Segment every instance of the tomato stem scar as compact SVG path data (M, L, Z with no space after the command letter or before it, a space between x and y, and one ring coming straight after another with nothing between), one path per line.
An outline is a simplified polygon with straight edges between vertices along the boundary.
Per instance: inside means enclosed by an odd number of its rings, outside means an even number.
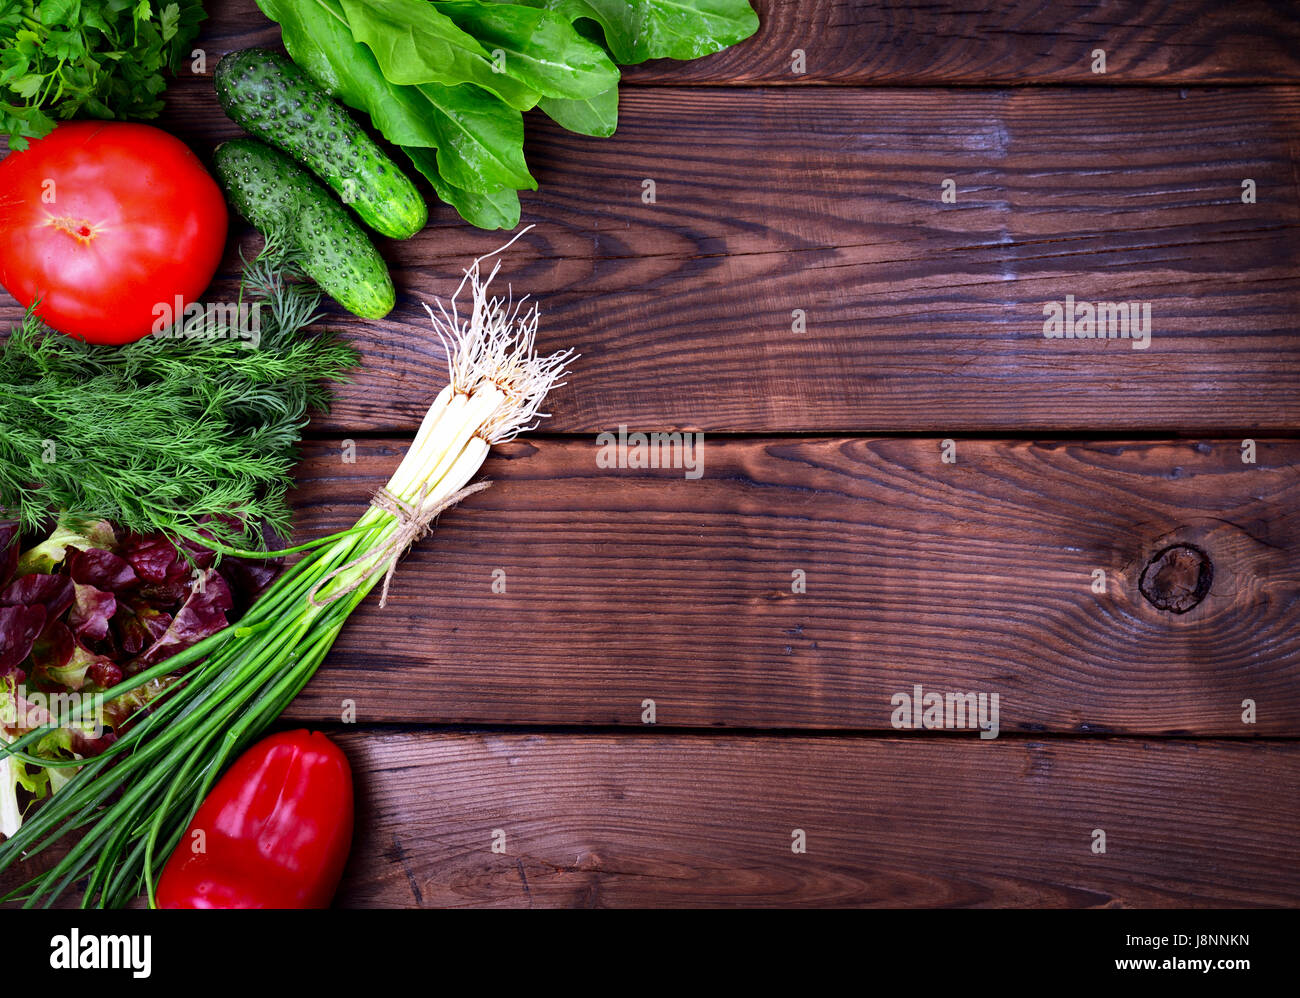
M65 216L61 217L50 216L48 224L58 230L67 233L84 245L88 245L96 234L96 230L87 219L77 219Z

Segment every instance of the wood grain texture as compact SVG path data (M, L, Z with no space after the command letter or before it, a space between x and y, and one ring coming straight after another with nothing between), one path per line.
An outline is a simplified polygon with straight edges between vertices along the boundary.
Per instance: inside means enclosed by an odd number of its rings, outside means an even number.
M340 738L354 764L362 813L353 861L337 901L344 906L435 907L832 906L994 906L1113 907L1297 905L1300 898L1300 745L1277 743L1000 740L982 743L930 738L866 739L458 734L386 734L363 730ZM804 829L808 852L799 856L791 850L793 829ZM1096 828L1106 831L1106 854L1090 851ZM491 852L496 829L504 833L504 853Z
M284 723L330 726L355 765L361 814L340 906L1176 906L1300 904L1300 560L1299 556L1300 298L1300 23L1293 4L1266 0L1007 0L756 0L765 26L753 40L705 60L630 68L615 139L585 139L528 116L528 156L542 190L524 195L524 221L539 225L510 254L502 277L543 300L543 344L583 352L574 380L551 400L550 432L504 448L485 469L496 486L445 515L437 532L402 563L386 610L369 599ZM348 525L391 471L442 379L442 357L419 302L449 293L469 259L502 243L435 206L433 224L412 242L383 244L399 288L399 308L382 324L331 316L364 351L366 367L309 444L295 500L302 535ZM1042 306L1065 298L1152 302L1154 346L1044 340ZM597 468L594 432L623 423L635 429L705 428L705 473ZM892 696L920 683L927 692L999 694L1001 736L892 730ZM1155 609L1138 591L1148 558L1176 543L1207 554L1215 569L1208 596L1183 615ZM204 154L239 131L220 112L207 77L184 76L170 89L163 124ZM214 0L201 44L210 58L279 36L250 0ZM1055 434L1221 435L1202 441L975 440L974 436ZM393 730L400 723L563 726L548 734ZM236 259L233 242L214 294L229 296ZM1257 465L1240 463L1240 436L1260 437ZM956 465L940 462L939 437L958 434ZM360 726L331 726L351 699ZM807 832L807 855L790 853L792 828ZM1242 179L1256 180L1258 204L1240 203ZM1106 829L1108 853L1091 853L1092 829ZM644 699L655 700L657 730L641 723ZM1096 47L1107 49L1107 74L1089 70ZM956 181L957 204L939 201L944 178ZM806 51L807 74L790 72L793 49ZM912 438L838 437L879 431L921 434ZM807 332L791 333L792 310L806 310ZM790 592L793 570L807 572L807 593ZM1257 702L1257 724L1240 721L1245 698ZM643 179L656 180L656 204L641 202ZM355 465L339 459L344 437L357 446ZM19 314L3 297L0 328Z
M751 0L762 24L758 35L730 49L691 63L662 60L624 69L624 81L637 84L863 83L884 84L1300 82L1300 24L1293 5L1283 0L1107 0L1001 0ZM213 0L203 39L217 53L276 42L279 31L264 19L253 0ZM1099 46L1107 51L1106 74L1092 73L1092 51ZM803 74L793 72L793 51L803 49L807 62Z
M294 719L339 720L343 700L354 701L358 721L640 725L644 698L655 700L659 725L890 730L895 692L998 692L1002 731L1185 733L1243 736L1300 734L1300 443L1258 440L1258 464L1242 465L1238 442L1132 443L957 441L957 464L942 463L939 441L924 439L730 439L716 445L705 439L703 478L688 481L678 469L598 469L595 440L517 441L489 460L484 475L496 484L444 515L437 531L402 562L385 609L372 598L355 613L321 671L289 711ZM336 442L311 445L294 502L304 535L348 526L399 461L402 442L357 440L356 464L345 464ZM1184 615L1157 610L1137 590L1148 558L1173 543L1192 543L1209 554L1215 575L1209 596ZM1242 723L1242 700L1257 701L1257 724ZM1107 593L1092 592L1096 569L1106 572ZM806 593L793 593L793 571L806 573ZM504 571L505 593L492 591L496 571Z
M358 816L351 859L334 906L342 908L824 906L925 907L1098 907L1295 906L1300 900L1300 746L1293 742L979 739L958 737L830 738L632 733L617 735L398 732L362 727L331 731L353 764ZM1 893L53 861L44 854L0 878ZM807 853L791 852L793 830L805 831ZM1092 853L1093 830L1106 833L1106 853ZM503 853L491 849L498 830L504 834ZM76 907L74 890L57 907Z
M1007 90L664 90L633 92L616 138L586 139L534 121L528 148L542 190L525 198L524 220L538 226L510 251L501 280L541 299L543 346L574 346L583 354L570 385L551 399L552 430L685 427L751 431L1055 432L1060 430L1290 433L1300 422L1300 195L1300 91ZM320 431L412 432L422 415L443 356L420 302L453 292L461 266L502 244L503 235L470 229L438 209L435 223L410 242L385 244L399 291L399 306L384 323L339 319L364 353L365 369ZM1129 340L1054 340L1043 336L1044 305L1078 300L1150 302L1152 346L1136 351ZM207 94L169 119L202 150L238 132ZM1241 203L1241 179L1256 180L1259 203ZM939 202L943 178L956 180L958 203ZM657 203L641 203L642 179L657 179ZM807 331L792 333L793 310L806 312ZM18 307L6 298L0 326L16 320ZM230 296L228 279L213 294Z

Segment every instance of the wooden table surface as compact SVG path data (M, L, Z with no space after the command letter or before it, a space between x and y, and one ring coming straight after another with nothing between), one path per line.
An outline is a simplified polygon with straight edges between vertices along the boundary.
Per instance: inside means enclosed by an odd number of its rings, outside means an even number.
M507 255L502 278L542 301L542 345L583 354L543 429L497 451L484 471L497 484L453 510L399 568L388 607L364 604L288 718L336 734L356 766L359 828L340 906L948 905L1001 906L1296 905L1300 900L1300 24L1295 6L1263 0L1008 0L755 0L764 26L752 40L697 63L656 63L628 70L615 138L578 137L531 113L526 151L541 190L523 195L523 222L537 224ZM420 302L450 293L468 261L502 243L434 202L430 227L409 242L384 244L398 289L398 308L382 323L332 316L364 353L364 370L311 429L295 501L302 535L348 525L391 471L446 374ZM596 433L619 429L704 431L703 471L598 467ZM1149 301L1152 342L1045 339L1044 303ZM999 734L897 729L891 697L923 691L998 694ZM1141 589L1152 556L1180 543L1205 554L1214 574L1207 595L1186 613L1157 608ZM208 75L175 83L163 123L204 154L239 131L219 110ZM225 51L279 40L251 0L213 0L201 42L211 68ZM1177 598L1179 579L1167 573L1154 586ZM237 272L233 239L223 285Z

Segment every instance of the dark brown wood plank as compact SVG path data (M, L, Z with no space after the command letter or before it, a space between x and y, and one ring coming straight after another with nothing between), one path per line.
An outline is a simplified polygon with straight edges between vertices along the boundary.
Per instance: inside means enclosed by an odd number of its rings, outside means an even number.
M1292 4L1270 0L1084 0L1000 0L881 0L754 0L763 26L752 41L691 64L663 62L627 70L628 81L678 83L685 79L713 83L753 82L958 85L962 84L1292 82L1300 81L1300 21ZM1095 49L1106 51L1105 74L1092 71ZM805 52L805 73L794 73L794 50Z
M1300 82L1300 23L1293 4L1276 0L1078 0L1004 0L995 4L982 0L752 0L761 25L758 35L728 50L695 62L658 61L624 69L629 83L901 83L906 84L1208 82ZM279 37L251 0L213 1L203 41L216 53L273 42ZM1107 51L1106 73L1092 72L1092 51L1100 47ZM794 50L805 51L804 73L794 73Z
M984 742L935 738L887 739L451 734L382 734L360 731L340 737L356 768L361 815L352 861L338 900L342 906L430 907L835 906L1295 906L1300 900L1300 747L1293 743L1175 743L1080 740ZM807 853L792 852L793 830L805 832ZM1092 852L1094 829L1105 831L1106 853ZM504 833L504 852L492 852L495 831Z
M1000 731L1115 732L1247 736L1300 734L1300 443L1259 440L1256 465L1242 464L1238 441L1135 443L956 441L957 464L943 464L938 439L705 439L702 478L688 481L680 469L598 469L594 440L520 440L490 459L484 474L497 484L443 516L439 529L402 562L385 609L372 597L355 613L320 673L289 710L295 719L339 720L344 701L353 701L358 721L642 725L643 700L654 699L658 725L891 730L894 693L922 691L999 693ZM297 506L302 533L311 536L349 525L398 463L404 443L357 440L356 464L346 464L337 443L313 443L302 466ZM1177 542L1207 551L1215 573L1208 596L1186 614L1158 610L1138 590L1149 557ZM1257 723L1242 723L1245 699L1257 702ZM1094 570L1105 571L1107 593L1093 593ZM805 572L806 593L794 593L794 571ZM497 570L504 572L505 593L492 591Z
M624 424L730 430L1005 431L1076 429L1206 432L1229 426L1283 431L1300 424L1300 239L1300 190L1294 183L1300 149L1286 137L1300 119L1300 91L1255 91L1246 117L1240 93L1108 92L759 91L738 94L661 91L633 96L618 137L595 143L539 123L530 149L542 190L526 199L525 220L540 225L508 260L507 279L542 298L545 343L575 346L584 356L570 385L553 400L553 429L590 431ZM411 429L420 415L410 375L438 361L418 299L450 292L468 258L500 246L499 236L437 226L391 251L404 300L388 325L357 330L371 369L338 411L338 425ZM1044 305L1071 295L1078 301L1150 301L1154 344L1143 352L1127 343L1045 339ZM1268 193L1263 204L1240 203L1243 176ZM959 185L958 204L940 204L940 184L949 176ZM657 179L657 204L640 202L643 178ZM791 332L795 309L806 312L807 332Z
M1300 901L1300 746L1293 742L970 739L919 736L896 738L396 732L367 727L331 731L353 763L358 809L353 850L335 907L615 907L660 906L1098 907L1293 906ZM1 893L51 861L44 855L0 877ZM791 851L795 828L805 832L806 853ZM1106 853L1093 853L1094 829L1105 831ZM75 890L58 907L76 907Z
M759 431L1032 431L1291 432L1300 422L1300 187L1300 147L1289 138L1300 125L1300 90L1174 91L1084 89L952 92L643 89L628 98L623 129L611 140L584 139L535 121L529 150L542 191L525 197L525 221L539 225L510 252L501 280L541 298L544 346L574 346L583 354L570 385L554 396L552 430L585 432L619 425ZM364 353L366 368L321 430L412 431L443 361L420 302L452 291L469 259L501 246L503 235L473 230L438 210L434 224L406 244L386 244L399 290L399 306L385 323L341 320ZM1136 351L1130 341L1060 340L1043 337L1045 304L1075 300L1149 302L1152 346ZM236 132L209 94L170 120L203 149ZM1259 203L1241 203L1241 179L1256 181ZM943 178L956 180L958 203L939 202ZM643 178L657 179L657 203L641 203ZM807 331L791 332L795 309L806 312ZM0 326L17 319L10 301L0 308Z

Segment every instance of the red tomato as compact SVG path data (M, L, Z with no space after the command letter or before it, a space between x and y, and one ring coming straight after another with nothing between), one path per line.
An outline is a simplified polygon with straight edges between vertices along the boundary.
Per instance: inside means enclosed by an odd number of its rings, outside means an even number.
M33 141L26 151L11 153L0 165L0 282L25 308L40 298L39 315L54 329L96 343L127 343L148 335L163 318L175 315L179 296L182 310L205 291L219 263L226 238L227 214L221 191L195 155L182 142L157 128L131 123L82 121L59 124L45 139Z
M198 811L165 867L155 896L159 908L264 908L287 909L324 908L328 905L341 878L351 841L353 822L353 790L350 769L344 754L321 733L299 730L270 736L246 752L217 783Z

